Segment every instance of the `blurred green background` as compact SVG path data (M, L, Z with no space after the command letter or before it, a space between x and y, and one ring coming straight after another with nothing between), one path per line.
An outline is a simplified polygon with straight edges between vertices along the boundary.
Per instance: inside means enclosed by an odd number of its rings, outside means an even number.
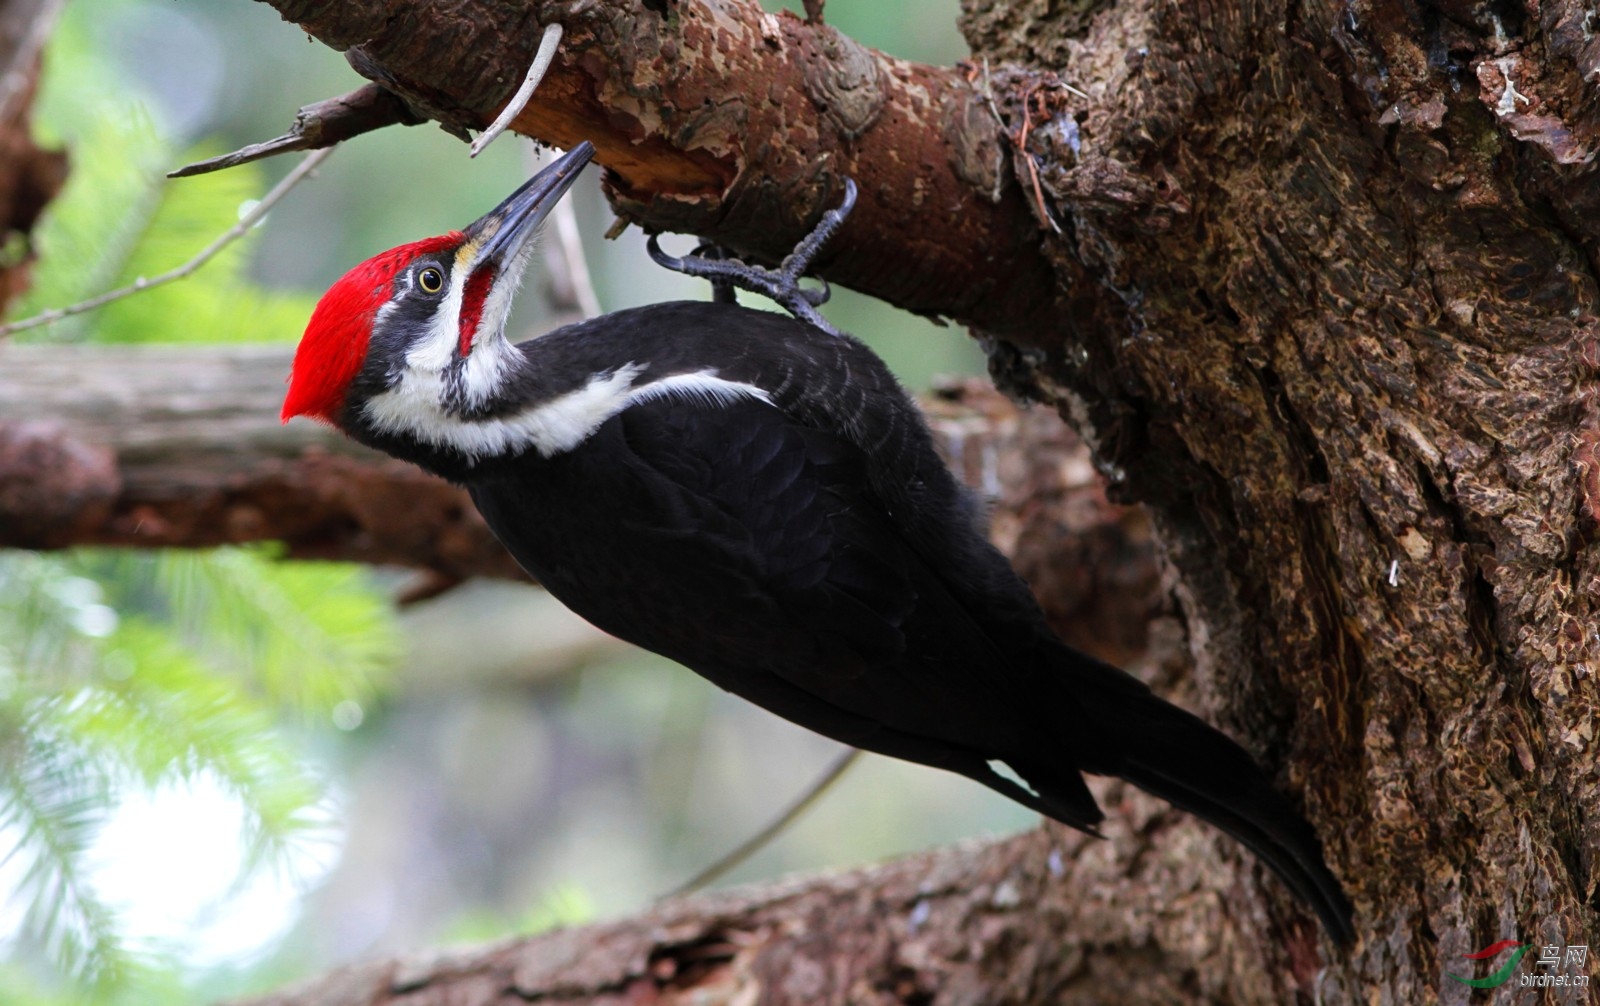
M499 583L468 584L432 601L396 609L406 572L280 562L265 548L192 555L0 553L0 1003L201 1002L262 989L354 959L625 913L648 905L757 830L836 758L838 747L717 691L682 669L599 636L534 589ZM54 32L36 115L39 136L72 152L73 177L40 233L37 284L14 318L183 262L293 165L294 156L185 182L163 182L165 169L282 133L298 107L361 84L339 55L309 40L265 5L234 0L77 0ZM192 279L27 337L34 341L294 341L318 293L353 263L387 247L465 224L527 177L531 144L509 135L473 162L464 145L432 126L386 130L346 145L244 242ZM816 808L724 884L884 858L907 850L1031 826L1034 817L973 783L868 756ZM913 390L938 373L981 371L981 358L965 335L841 290L826 314L875 345ZM591 173L573 196L599 301L606 310L675 298L706 298L706 288L648 264L638 231L600 241L611 220ZM832 0L826 18L860 41L910 59L949 64L966 53L955 27L958 0ZM541 325L540 284L532 282L519 320Z

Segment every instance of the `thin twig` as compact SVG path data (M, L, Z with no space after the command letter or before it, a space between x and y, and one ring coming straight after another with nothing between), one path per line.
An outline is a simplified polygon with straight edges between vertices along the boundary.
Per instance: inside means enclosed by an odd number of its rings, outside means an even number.
M197 271L229 245L243 237L291 190L327 158L335 148L327 147L310 153L234 225L184 264L151 278L139 277L133 283L62 308L49 309L37 315L0 326L0 341L17 332L56 323L69 317L88 312L129 296L187 277Z
M996 123L1003 135L1010 136L1010 130L995 101L989 61L988 57L984 57L982 63L982 71L984 88L983 97ZM1005 180L1003 170L1005 155L1001 145L995 144L995 154L994 185L990 197L991 201L998 203Z
M557 22L546 26L534 59L522 84L496 119L470 146L470 156L476 157L505 130L527 105L556 55L563 32L563 26Z
M1042 190L1038 170L1033 157L1027 148L1028 137L1032 126L1032 100L1038 92L1039 85L1032 85L1023 97L1023 122L1017 144L1017 148L1029 170L1034 194L1041 217L1059 236L1063 231L1046 205Z
M586 260L585 252L570 195L558 203L553 213L558 249L567 273L567 279L577 307L585 318L592 318L600 315L600 307Z
M558 202L550 217L556 240L543 247L550 276L550 307L559 312L576 313L587 319L599 316L600 309L589 269L573 203L573 196L570 192ZM536 144L529 143L529 171L536 172L553 158L553 151L541 151Z
M861 750L852 748L840 755L828 769L803 793L767 826L736 848L678 887L662 896L661 901L686 895L705 887L742 863L774 839L817 801L844 773L860 756Z
M985 56L982 63L984 84L984 98L997 124L1005 131L1009 133L1009 128L999 110L994 99L989 59Z

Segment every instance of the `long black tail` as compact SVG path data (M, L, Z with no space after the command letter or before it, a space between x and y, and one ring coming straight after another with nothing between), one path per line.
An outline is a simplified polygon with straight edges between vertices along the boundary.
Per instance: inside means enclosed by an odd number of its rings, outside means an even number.
M1086 712L1089 726L1079 750L1079 767L1093 774L1116 776L1216 826L1249 848L1313 909L1332 938L1344 945L1353 939L1351 908L1342 888L1326 866L1320 842L1310 825L1272 785L1264 772L1242 747L1204 721L1155 695L1139 681L1110 666L1073 653L1079 659L1070 676L1071 701Z

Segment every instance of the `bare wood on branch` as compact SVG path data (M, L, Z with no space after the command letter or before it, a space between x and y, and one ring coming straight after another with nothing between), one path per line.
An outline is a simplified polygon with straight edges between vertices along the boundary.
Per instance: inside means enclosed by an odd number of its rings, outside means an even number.
M615 208L647 230L701 234L750 257L776 263L824 209L837 203L843 177L857 179L863 198L845 233L819 264L824 277L921 313L944 315L1015 335L1060 324L1063 303L1040 250L1040 233L1011 177L1005 136L967 72L900 61L864 47L827 25L778 14L778 35L763 34L763 15L757 4L691 2L487 2L449 11L425 0L363 0L339 5L272 0L284 17L347 55L359 70L450 127L482 129L507 102L531 61L545 25L563 25L562 49L532 102L514 119L512 129L565 148L584 138L596 144ZM918 268L904 268L907 250L915 249Z

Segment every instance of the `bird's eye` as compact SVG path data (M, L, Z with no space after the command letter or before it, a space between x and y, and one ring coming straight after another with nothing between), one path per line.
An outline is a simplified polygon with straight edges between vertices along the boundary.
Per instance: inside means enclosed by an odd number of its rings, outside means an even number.
M430 294L438 293L443 287L443 273L436 267L427 267L418 272L418 283L423 292Z

